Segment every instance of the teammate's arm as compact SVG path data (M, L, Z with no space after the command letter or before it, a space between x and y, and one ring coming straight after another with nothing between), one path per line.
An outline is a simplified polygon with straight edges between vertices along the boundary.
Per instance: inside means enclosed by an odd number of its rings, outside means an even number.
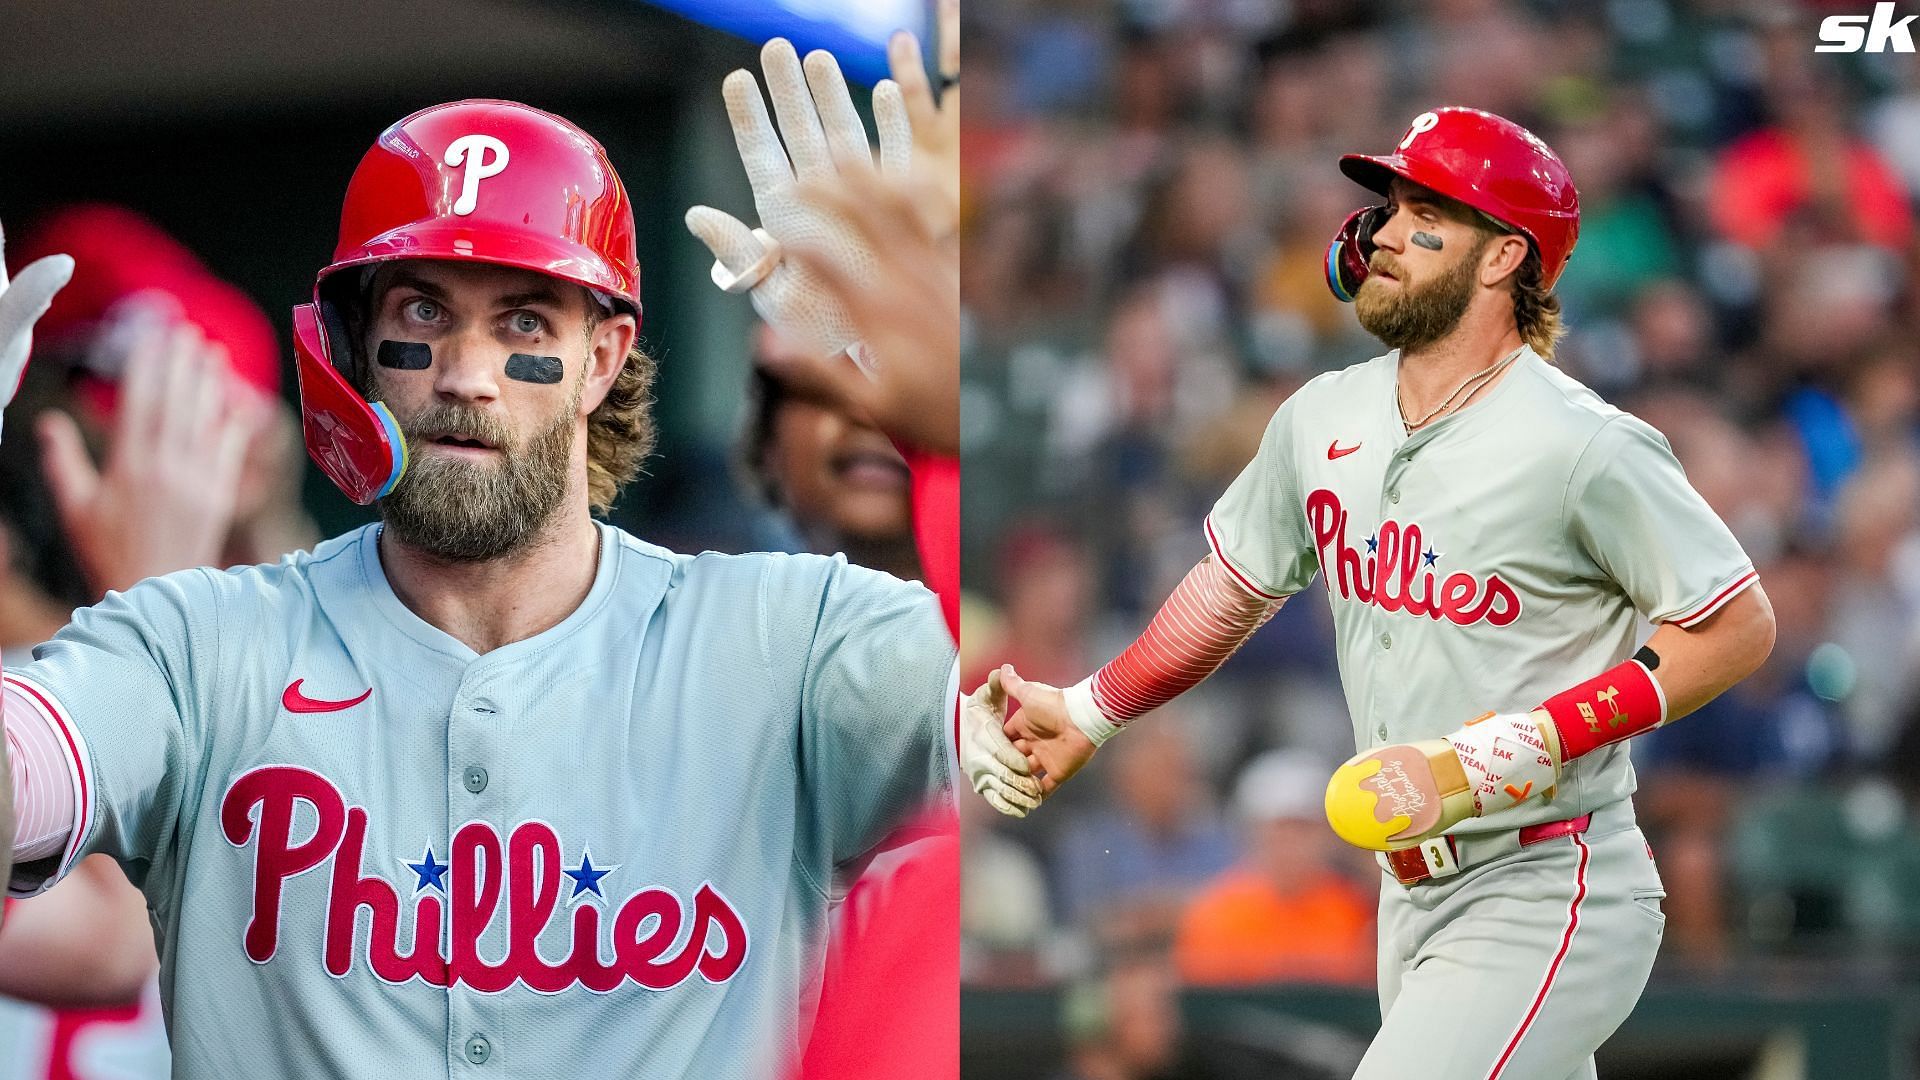
M9 905L9 919L0 937L0 994L49 1006L113 1006L136 1000L157 964L144 898L107 856L86 858L48 895Z

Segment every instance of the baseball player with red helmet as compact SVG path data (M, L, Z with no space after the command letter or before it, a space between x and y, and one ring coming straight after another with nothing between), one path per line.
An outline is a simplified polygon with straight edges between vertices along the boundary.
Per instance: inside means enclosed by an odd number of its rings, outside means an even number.
M1628 1015L1646 982L1661 935L1660 880L1629 800L1636 783L1624 740L1688 714L1756 669L1772 647L1773 616L1748 557L1687 481L1660 433L1603 401L1551 363L1561 315L1552 287L1572 253L1579 224L1578 194L1560 159L1530 131L1483 111L1446 107L1419 114L1390 154L1344 156L1341 170L1385 200L1348 218L1328 251L1328 283L1390 352L1310 381L1277 409L1253 460L1218 501L1204 524L1210 553L1181 583L1138 641L1087 679L1061 691L1001 668L968 707L995 712L1009 693L1021 706L1005 726L1050 791L1131 721L1205 678L1286 599L1325 574L1340 669L1359 753L1336 772L1325 794L1329 821L1343 839L1378 852L1383 870L1378 968L1383 1025L1356 1075L1372 1080L1546 1080L1594 1076L1592 1053ZM1657 627L1636 650L1643 622Z
M631 204L604 150L568 120L518 103L472 99L417 111L381 133L349 182L335 255L293 317L304 426L313 460L352 499L378 503L381 521L269 566L173 573L106 597L4 679L4 722L17 824L5 819L13 894L35 893L95 851L117 857L154 910L176 1076L563 1075L766 1077L794 1058L837 869L865 854L904 814L951 791L953 646L927 590L834 556L675 554L596 521L649 450L651 360L635 346L642 311ZM0 386L13 387L31 325L70 267L58 256L26 268L0 301Z

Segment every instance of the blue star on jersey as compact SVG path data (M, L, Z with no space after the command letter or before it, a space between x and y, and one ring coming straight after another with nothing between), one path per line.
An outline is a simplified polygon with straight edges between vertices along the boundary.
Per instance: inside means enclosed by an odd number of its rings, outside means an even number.
M1377 553L1378 539L1377 535L1366 537L1367 548L1369 553Z
M574 881L573 889L569 894L569 901L585 892L589 892L604 899L605 895L602 891L599 884L600 879L618 868L618 864L601 868L595 868L591 861L590 852L583 850L581 862L577 869L563 869L563 874Z
M1423 554L1425 565L1430 567L1435 565L1439 556L1431 546Z
M444 894L446 890L443 882L443 878L448 869L448 865L438 863L429 843L423 861L404 863L419 879L414 889L416 894L427 888L437 889Z

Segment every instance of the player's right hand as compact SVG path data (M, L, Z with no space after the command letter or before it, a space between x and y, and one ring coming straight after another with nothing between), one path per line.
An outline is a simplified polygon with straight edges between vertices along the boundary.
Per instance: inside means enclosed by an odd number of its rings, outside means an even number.
M0 233L0 409L10 403L19 386L31 349L32 327L50 305L55 295L71 278L74 266L72 257L62 254L45 256L26 267L10 282L4 264L4 235Z
M1071 719L1063 691L1055 686L1023 679L1009 663L1000 667L997 672L1007 693L1021 708L1006 721L1005 731L1020 751L1026 755L1032 772L1039 781L1043 793L1049 795L1089 761L1097 749L1094 743Z

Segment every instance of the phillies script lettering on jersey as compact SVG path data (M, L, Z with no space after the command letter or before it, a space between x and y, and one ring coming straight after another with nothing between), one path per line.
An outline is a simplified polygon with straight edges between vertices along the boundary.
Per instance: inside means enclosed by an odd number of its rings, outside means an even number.
M1507 626L1518 618L1522 606L1517 592L1497 574L1489 573L1484 582L1469 572L1455 571L1441 580L1435 565L1439 555L1424 549L1425 541L1419 524L1384 520L1375 535L1366 539L1368 550L1364 556L1347 542L1348 513L1335 492L1323 488L1312 491L1306 499L1306 513L1322 566L1341 597L1377 606L1387 611L1448 620L1466 627L1484 619L1493 626Z
M577 984L596 992L612 991L626 978L655 991L674 987L697 972L710 983L725 982L738 972L748 955L748 934L736 909L708 882L694 893L691 916L673 890L655 886L633 893L613 915L610 949L601 947L601 910L591 902L573 906L571 947L566 957L549 962L536 945L562 900L561 842L551 826L539 821L522 822L505 841L490 822L469 822L455 833L448 858L445 912L451 933L442 934L443 902L428 888L415 902L410 952L401 952L400 893L389 881L360 873L369 816L363 807L350 807L332 781L311 770L277 764L252 770L235 780L222 800L221 823L225 838L237 848L255 843L253 912L244 937L247 955L258 964L272 960L279 946L282 891L287 880L333 859L326 920L325 965L330 975L346 976L352 967L357 909L367 907L373 915L365 959L375 976L395 984L417 977L432 986L463 985L481 992L500 992L518 981L539 992L557 992ZM498 913L505 892L508 950L498 962L480 957L479 942ZM312 806L319 822L310 838L294 842L296 803ZM683 946L673 949L685 923L691 924Z

